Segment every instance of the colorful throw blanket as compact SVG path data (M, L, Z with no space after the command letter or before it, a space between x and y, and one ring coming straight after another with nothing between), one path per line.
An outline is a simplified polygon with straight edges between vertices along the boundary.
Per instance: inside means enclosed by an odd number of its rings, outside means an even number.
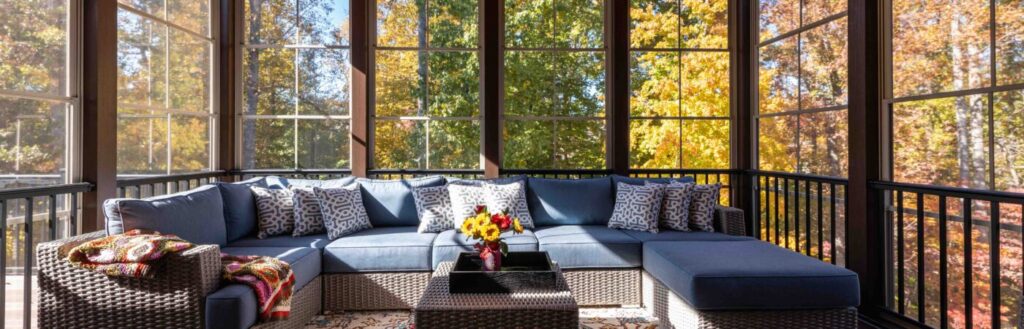
M168 254L182 251L191 248L192 244L173 235L163 235L158 232L138 230L132 230L121 234L112 235L92 240L77 246L70 251L67 259L75 266L91 270L111 276L122 277L149 278L153 276L153 262Z
M221 257L224 270L223 278L230 282L244 284L250 287L255 291L259 305L259 319L263 322L286 319L289 315L292 295L295 282L295 277L289 264L276 258L263 256L235 256L222 253Z

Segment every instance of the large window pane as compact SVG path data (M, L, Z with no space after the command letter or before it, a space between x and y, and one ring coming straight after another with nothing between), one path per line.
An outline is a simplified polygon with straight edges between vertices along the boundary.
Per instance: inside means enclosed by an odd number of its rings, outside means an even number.
M828 107L846 104L847 83L848 79L847 66L847 56L848 52L846 39L847 33L846 19L842 18L812 29L802 35L800 50L800 69L801 107L807 109Z
M959 1L953 2L931 1L893 0L892 54L894 91L895 97L988 87L990 79L989 60L990 56L989 23L988 1Z
M730 167L730 122L726 120L683 120L681 133L682 139L682 167L694 169L725 169Z
M547 52L523 51L506 52L504 81L505 93L505 115L526 116L537 116L554 115L558 101L556 83L557 76L560 72L556 70L552 57Z
M374 155L375 162L373 167L385 169L427 169L426 146L427 136L425 120L376 120L375 124Z
M681 61L681 92L681 115L695 117L728 117L730 112L729 103L730 78L729 69L729 54L725 52L691 52L682 54Z
M847 0L815 0L813 1L804 1L803 8L803 16L802 21L804 25L816 22L829 16L841 13L847 9Z
M431 0L429 4L428 13L429 43L431 47L446 48L472 48L478 46L478 19L477 15L478 9L478 1L454 0Z
M987 144L988 126L986 115L988 106L986 97L979 95L901 103L893 105L893 174L895 180L902 182L975 188L988 188L989 148Z
M429 106L428 115L442 117L471 117L479 115L479 63L476 52L435 52L429 54L427 89L427 101Z
M837 110L824 112L800 114L799 144L800 172L835 177L846 177L848 165L848 120L846 110Z
M321 119L298 120L298 141L297 148L298 168L347 168L351 165L347 162L350 157L350 125L349 120Z
M552 58L554 66L561 74L556 76L555 85L556 91L560 100L556 114L568 116L605 116L604 101L605 87L604 54L593 52L570 52L566 53L556 52Z
M760 0L759 3L760 8L759 12L760 40L763 41L770 39L795 29L799 26L800 20L801 0Z
M680 75L679 54L674 52L639 52L633 52L631 67L630 87L631 91L631 115L635 117L654 117L679 116L679 79Z
M118 173L122 175L153 175L166 174L168 170L168 119L164 116L149 114L145 112L119 113L118 130L117 143Z
M1024 15L1024 1L996 1L996 61L996 74L998 78L997 82L1001 85L1017 84L1024 83L1024 24L1021 19Z
M66 104L61 102L52 102L4 97L0 97L0 134L0 174L24 177L18 177L0 179L0 189L27 184L33 186L62 183L64 179L65 128Z
M168 81L170 104L171 108L187 111L204 112L210 112L211 94L211 54L210 49L211 43L187 33L171 30L170 55L168 63L168 75L173 78Z
M118 103L127 104L164 107L166 98L167 52L167 29L148 19L120 9L118 16Z
M208 119L202 116L174 115L171 121L171 152L173 162L171 166L172 172L196 172L209 169L210 149L210 141Z
M243 122L243 163L246 169L255 169L295 168L295 121L287 119L248 119Z
M383 51L377 53L375 86L376 94L376 115L385 117L398 116L414 116L423 114L425 98L425 67L420 72L421 66L427 66L426 59L419 57L427 54L416 51Z
M429 146L427 150L429 154L429 168L468 169L476 169L480 167L480 126L478 121L458 120L434 120L429 122Z
M0 39L3 45L0 50L0 90L15 90L42 93L64 97L66 85L68 35L66 18L68 9L65 1L51 1L44 5L32 2L21 1L5 2L0 13Z
M377 0L377 45L384 47L425 47L427 39L424 22L427 16L426 9L422 6L425 1L410 0Z
M350 16L349 1L299 0L300 14L298 20L302 30L302 42L311 45L350 45L351 31L349 22Z
M672 169L681 167L680 161L682 150L681 143L680 120L653 120L637 119L630 122L630 167L636 169Z
M686 48L725 49L728 43L728 10L729 0L683 0L680 15L682 22L680 26L681 40L681 47Z
M244 85L242 98L245 105L246 114L269 115L293 114L295 110L295 50L291 49L269 48L267 49L248 49L243 56L243 73Z
M1024 193L1024 91L1018 91L999 93L995 94L995 122L994 133L995 171L996 177L995 188L999 190Z
M517 169L600 169L605 167L605 129L604 120L557 120L529 121L512 120L506 121L504 133L505 153L504 165L508 168Z
M191 31L205 36L209 36L210 12L210 1L196 0L166 0L167 20Z
M603 0L507 0L505 4L505 42L508 47L537 48L603 48Z
M275 1L244 1L245 11L245 30L247 44L272 44L295 43L295 38L297 21L296 12L296 0L279 0ZM253 3L259 6L253 7Z
M760 48L759 83L759 113L764 114L798 110L799 90L799 55L796 38L790 37Z
M630 47L647 49L654 48L679 48L680 27L679 6L677 0L632 0L630 12Z
M299 49L298 82L299 114L308 115L341 115L346 116L350 114L349 105L349 51L341 49Z
M796 128L796 117L786 115L774 117L760 117L758 125L758 150L759 170L785 172L794 172L797 168L797 154L798 150Z

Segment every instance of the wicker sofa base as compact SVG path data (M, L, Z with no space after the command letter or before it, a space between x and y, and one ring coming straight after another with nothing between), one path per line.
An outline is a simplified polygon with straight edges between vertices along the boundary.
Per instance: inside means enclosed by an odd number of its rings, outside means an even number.
M256 329L302 329L317 315L321 313L322 297L322 275L311 281L302 288L293 294L291 309L291 314L287 320L271 322L256 325L251 328Z
M563 274L579 306L637 306L641 304L641 271L638 267L633 269L587 269L563 270Z
M431 276L431 272L391 272L389 273L358 273L324 274L324 300L323 307L325 311L336 312L356 310L409 310L413 309L425 290Z
M646 310L659 320L660 327L667 328L697 328L701 329L744 328L857 328L857 311L854 307L839 309L805 310L734 311L701 311L693 309L684 301L659 281L644 271L642 277L644 306Z

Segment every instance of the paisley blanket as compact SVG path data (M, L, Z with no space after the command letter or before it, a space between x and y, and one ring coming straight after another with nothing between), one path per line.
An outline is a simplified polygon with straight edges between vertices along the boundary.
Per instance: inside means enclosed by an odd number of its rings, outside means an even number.
M163 235L158 232L138 230L132 230L121 234L111 235L89 241L75 247L69 252L68 259L74 266L95 271L111 276L123 277L146 278L152 277L154 273L154 263L165 255L182 251L194 247L191 243L172 235Z
M222 253L221 258L224 269L223 278L227 281L247 285L255 291L258 302L259 319L264 322L285 319L289 316L291 301L295 280L294 274L289 264L276 258L263 256L235 256Z

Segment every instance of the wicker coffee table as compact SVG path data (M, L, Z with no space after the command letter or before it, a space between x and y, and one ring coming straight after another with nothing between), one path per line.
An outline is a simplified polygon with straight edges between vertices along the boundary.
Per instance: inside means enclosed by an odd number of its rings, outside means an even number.
M569 289L560 270L557 270L557 290L518 291L506 294L450 294L448 290L448 276L453 266L453 262L443 262L433 274L423 295L415 307L414 316L415 327L419 329L446 328L579 328L578 306Z

